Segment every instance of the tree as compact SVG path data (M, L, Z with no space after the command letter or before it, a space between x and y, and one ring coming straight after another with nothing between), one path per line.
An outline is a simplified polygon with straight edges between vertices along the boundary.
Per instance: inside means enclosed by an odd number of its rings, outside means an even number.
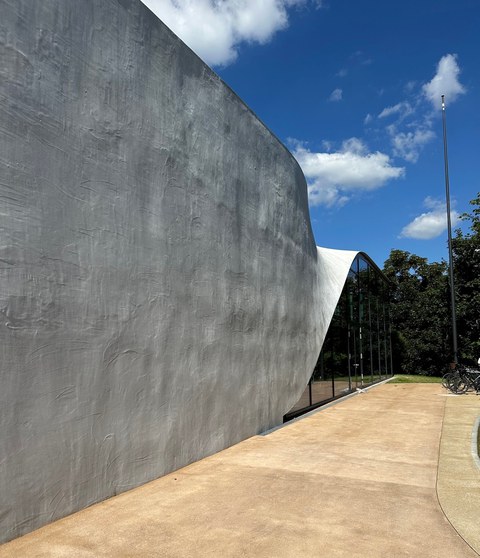
M445 262L428 263L427 259L402 250L392 250L384 266L384 272L393 284L392 303L391 301L392 345L395 371L409 373L440 374L450 359L449 331L448 327L449 319L447 299L448 287L446 272L447 267Z
M465 213L460 217L464 221L470 223L468 233L463 233L461 229L456 229L452 244L457 314L458 340L460 359L468 363L474 364L480 356L480 193L469 203L475 208L469 213Z
M393 250L384 265L384 272L393 284L391 311L393 357L396 372L441 374L452 360L451 316L448 273L448 267L445 261L430 263L425 258L400 250ZM452 244L457 319L459 362L475 364L480 356L480 193L470 203L473 207L472 211L461 216L462 221L469 222L469 230L465 233L460 229L456 229Z

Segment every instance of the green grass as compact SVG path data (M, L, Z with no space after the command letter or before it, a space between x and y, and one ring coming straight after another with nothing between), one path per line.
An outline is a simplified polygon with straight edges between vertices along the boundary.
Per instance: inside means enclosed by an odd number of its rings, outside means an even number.
M439 377L421 375L395 375L393 379L389 383L441 383L443 378Z

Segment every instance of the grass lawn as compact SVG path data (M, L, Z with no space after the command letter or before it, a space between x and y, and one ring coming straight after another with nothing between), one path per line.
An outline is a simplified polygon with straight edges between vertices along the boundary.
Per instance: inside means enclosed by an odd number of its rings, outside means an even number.
M441 383L443 378L439 377L421 375L395 375L393 379L389 383Z

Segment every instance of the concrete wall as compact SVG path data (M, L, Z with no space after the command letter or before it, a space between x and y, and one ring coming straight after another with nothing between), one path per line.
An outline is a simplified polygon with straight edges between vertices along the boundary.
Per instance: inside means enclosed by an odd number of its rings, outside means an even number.
M305 180L297 162L236 95L138 0L0 0L0 541L8 540L88 505L148 481L280 423L285 412L296 402L311 374L353 253L340 257L317 253L310 225Z

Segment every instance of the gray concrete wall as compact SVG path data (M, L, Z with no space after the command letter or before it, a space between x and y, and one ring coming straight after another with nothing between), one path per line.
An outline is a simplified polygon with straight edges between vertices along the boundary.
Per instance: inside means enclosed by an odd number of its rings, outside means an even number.
M330 318L319 309L322 305L317 253L310 225L305 180L297 162L236 95L138 0L0 0L0 541L8 540L74 511L148 481L280 423L309 380Z

